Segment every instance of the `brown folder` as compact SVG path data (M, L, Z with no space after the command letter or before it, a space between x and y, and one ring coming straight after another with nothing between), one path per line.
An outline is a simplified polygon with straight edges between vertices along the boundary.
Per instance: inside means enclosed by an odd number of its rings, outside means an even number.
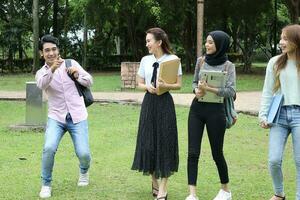
M175 59L168 61L162 62L160 65L159 75L159 79L161 79L165 81L166 83L173 84L177 82L178 73L178 69L180 64L180 59L178 58L179 59ZM170 90L167 89L159 88L158 88L157 89L157 95L160 95Z

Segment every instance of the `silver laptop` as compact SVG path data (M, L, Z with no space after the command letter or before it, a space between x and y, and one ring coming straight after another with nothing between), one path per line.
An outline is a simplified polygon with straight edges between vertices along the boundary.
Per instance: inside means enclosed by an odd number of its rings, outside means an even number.
M201 70L200 73L201 80L205 80L209 86L212 86L217 88L224 87L225 87L226 82L227 78L227 72L217 71L211 71ZM224 99L224 97L219 96L211 92L206 92L206 93L204 96L199 98L198 101L203 102L219 103L223 103Z

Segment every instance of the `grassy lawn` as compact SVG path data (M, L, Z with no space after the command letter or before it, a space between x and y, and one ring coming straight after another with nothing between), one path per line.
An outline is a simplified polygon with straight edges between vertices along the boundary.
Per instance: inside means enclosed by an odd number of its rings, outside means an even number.
M34 81L34 75L33 75L29 73L28 74L24 74L8 75L1 75L0 78L0 90L9 91L19 91L26 90L26 82L30 81Z
M108 73L96 73L92 74L94 79L94 83L92 89L94 91L100 92L103 91L121 91L121 87L120 72L112 72ZM0 90L11 91L21 91L26 89L25 83L28 81L34 81L34 75L30 74L19 74L17 75L10 75L0 76ZM263 83L264 79L264 75L260 74L237 74L237 91L258 91L262 90ZM191 93L191 86L193 78L193 74L183 74L183 84L181 90L173 92L186 93Z
M138 119L140 108L139 106L109 104L103 105L94 103L89 109L90 144L92 155L92 163L90 171L90 185L86 188L78 188L76 184L78 176L78 162L74 152L70 136L66 134L59 147L56 157L53 176L53 200L89 199L138 200L149 200L153 199L150 193L151 186L150 177L143 176L139 173L130 170L134 152ZM41 157L43 141L43 133L25 132L15 132L8 129L8 125L24 122L25 110L24 102L16 102L0 101L0 137L1 142L0 165L0 189L0 199L13 200L38 199L38 194L40 187L40 179ZM273 192L267 166L267 156L268 136L267 131L258 127L257 118L240 114L237 124L226 133L224 153L227 159L233 198L237 200L269 199ZM188 107L176 107L179 136L180 162L179 172L170 178L168 191L170 200L183 200L187 194L186 162L187 156L187 123ZM200 199L212 199L219 190L219 180L216 168L212 159L208 139L205 133L199 164L198 189ZM295 199L295 167L291 150L291 141L289 138L285 154L284 167L285 188L288 199Z

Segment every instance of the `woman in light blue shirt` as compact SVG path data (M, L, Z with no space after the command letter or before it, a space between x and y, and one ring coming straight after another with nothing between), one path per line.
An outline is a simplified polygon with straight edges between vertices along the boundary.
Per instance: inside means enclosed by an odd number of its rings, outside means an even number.
M178 151L178 142L176 116L174 104L172 97L169 92L159 95L157 93L159 88L170 90L180 89L181 85L181 78L182 72L181 65L179 66L177 80L175 84L169 84L158 78L160 63L171 60L177 59L178 57L172 54L167 35L161 28L151 28L146 33L146 46L150 54L142 58L138 72L138 88L146 92L143 101L141 108L135 154L132 169L140 171L145 175L152 175L152 192L153 196L160 200L167 200L167 179L175 172L177 172L179 160Z
M282 50L281 54L270 59L266 70L266 74L262 97L261 105L259 114L260 124L262 128L270 128L269 145L269 168L272 179L273 180L274 194L270 200L280 200L285 199L285 196L283 183L282 164L283 154L286 142L289 135L291 133L293 142L294 158L296 164L297 174L297 185L296 200L300 200L300 25L288 25L282 29L281 38L279 43ZM283 104L276 117L278 120L272 125L267 123L267 116L271 103L272 97L277 94L283 94Z

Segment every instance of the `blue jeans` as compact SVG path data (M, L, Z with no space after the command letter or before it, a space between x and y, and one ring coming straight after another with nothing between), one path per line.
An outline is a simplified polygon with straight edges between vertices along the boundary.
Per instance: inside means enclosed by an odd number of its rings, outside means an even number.
M89 169L91 157L90 154L88 139L88 127L87 120L82 121L78 123L74 124L69 113L66 117L66 124L57 121L50 118L48 118L47 126L45 136L45 142L43 150L42 161L42 174L41 176L42 180L42 184L46 186L50 186L52 179L52 174L54 162L54 157L57 150L59 144L65 132L68 131L72 139L74 145L75 151L80 163L79 167L81 173L86 173Z
M289 135L291 132L292 138L294 158L296 166L297 176L297 185L296 200L300 200L300 106L293 105L291 106L283 106L280 111L278 123L271 127L270 131L269 144L269 166L270 172L272 177L275 194L280 195L284 195L283 179L282 170L282 162L284 149Z

